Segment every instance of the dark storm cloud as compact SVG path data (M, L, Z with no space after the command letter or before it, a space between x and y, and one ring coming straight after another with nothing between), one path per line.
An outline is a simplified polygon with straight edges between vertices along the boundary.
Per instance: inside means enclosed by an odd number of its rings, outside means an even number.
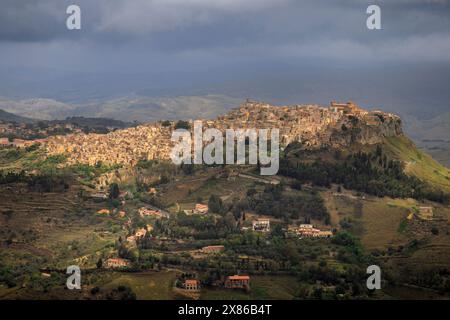
M447 108L450 55L450 0L170 0L0 0L0 95L50 96L65 100L69 97L84 99L137 92L145 94L183 94L217 92L277 101L324 102L332 98L357 99L370 103L420 108L424 99L438 108ZM71 4L78 4L82 11L82 31L70 31L66 29L66 7ZM366 28L366 10L369 4L379 4L382 11L382 30L371 31ZM395 82L384 80L386 74Z
M65 31L60 27L65 18L61 13L65 11L61 1L54 0L36 1L12 0L0 0L0 41L22 42L33 41L45 41L50 40L58 36L63 36Z
M147 48L153 51L164 51L177 52L193 50L209 50L226 54L249 54L263 50L270 54L291 53L297 55L314 55L342 58L372 58L376 56L390 56L400 58L406 54L411 59L410 50L419 51L416 58L444 59L448 56L450 33L450 6L447 0L392 0L388 1L322 0L152 0L121 0L42 0L38 1L24 0L2 0L0 15L0 41L19 42L76 40L115 44L135 42L145 42ZM70 4L78 4L82 10L82 30L74 33L65 28L65 8ZM369 32L365 26L367 5L375 3L381 5L383 31Z

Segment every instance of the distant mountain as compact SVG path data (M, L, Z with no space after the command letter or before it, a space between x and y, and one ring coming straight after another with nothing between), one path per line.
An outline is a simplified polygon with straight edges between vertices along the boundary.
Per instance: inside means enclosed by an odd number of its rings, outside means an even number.
M405 117L404 124L405 122L405 130L410 137L414 140L419 148L425 151L441 163L450 168L450 111L428 120L424 120L413 117Z
M207 95L203 96L187 96L155 98L140 96L132 96L116 99L104 101L96 101L84 104L69 104L50 99L36 99L16 101L0 99L0 108L19 115L44 120L53 120L57 119L62 120L68 117L76 117L109 118L129 122L137 121L140 122L149 122L159 120L165 120L203 118L213 118L239 104L241 99L232 98L227 96L217 95Z
M54 100L50 99L42 99L32 99L17 101L10 100L4 99L0 99L0 109L25 117L33 118L42 120L65 119L66 117L71 115L70 112L74 107L70 105Z
M9 122L26 123L30 123L36 121L36 120L20 116L14 114L9 112L3 111L5 110L0 109L0 121Z
M233 108L243 100L220 95L207 95L205 96L190 96L168 97L155 98L138 96L136 97L126 97L107 101L100 103L92 103L77 107L74 111L74 115L80 115L94 117L105 117L127 121L150 122L160 120L185 120L199 118L211 119Z
M95 129L96 128L116 128L118 129L127 128L134 125L134 123L126 122L118 120L107 118L101 118L79 117L69 117L64 120L53 120L48 122L53 123L62 123L64 124L69 123L75 125L79 127L87 127Z

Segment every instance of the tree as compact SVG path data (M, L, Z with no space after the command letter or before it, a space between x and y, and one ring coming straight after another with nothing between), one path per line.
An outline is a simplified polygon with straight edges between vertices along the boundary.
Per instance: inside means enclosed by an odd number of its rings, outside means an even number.
M271 236L274 237L282 237L284 234L283 229L281 224L277 224L275 225L274 225L271 232Z
M103 262L101 258L99 258L99 259L96 264L96 265L98 269L102 268Z
M188 130L190 129L190 125L188 121L179 120L176 124L175 127L175 129L184 129Z
M166 184L170 181L167 175L163 174L162 174L160 178L159 184Z
M111 199L111 204L114 208L118 208L120 205L121 204L119 200L117 199Z
M213 213L223 213L223 203L219 196L212 194L209 199L208 204L209 210Z
M112 183L109 188L109 195L110 199L117 199L119 196L120 192L119 187L117 183Z

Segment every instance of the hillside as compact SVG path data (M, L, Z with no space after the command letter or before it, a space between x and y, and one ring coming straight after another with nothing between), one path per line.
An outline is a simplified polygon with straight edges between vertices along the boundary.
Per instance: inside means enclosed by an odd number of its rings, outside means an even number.
M64 120L53 120L48 122L51 124L72 124L79 127L98 128L126 128L131 126L135 124L122 121L109 118L96 118L84 117L78 116L80 117L69 117Z
M410 116L405 118L405 132L415 141L417 146L435 159L449 168L450 166L450 114L448 111L447 113L443 113L433 119L421 120Z
M405 172L420 179L425 182L431 184L440 189L450 192L450 170L439 163L430 156L417 148L414 143L405 136L399 136L397 137L386 137L383 145L386 152L396 159L402 161L405 165Z
M32 119L20 116L17 115L9 112L3 111L5 110L0 109L0 121L7 122L26 123L30 123L35 121L36 120Z

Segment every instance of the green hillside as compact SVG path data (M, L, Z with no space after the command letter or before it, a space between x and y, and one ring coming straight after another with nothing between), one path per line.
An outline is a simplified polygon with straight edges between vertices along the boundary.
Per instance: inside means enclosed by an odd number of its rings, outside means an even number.
M444 191L450 191L450 170L436 161L429 155L419 150L412 141L405 136L400 136L394 137L385 138L384 148L386 153L393 158L405 163L405 170L407 174L415 176L426 183L434 186Z

